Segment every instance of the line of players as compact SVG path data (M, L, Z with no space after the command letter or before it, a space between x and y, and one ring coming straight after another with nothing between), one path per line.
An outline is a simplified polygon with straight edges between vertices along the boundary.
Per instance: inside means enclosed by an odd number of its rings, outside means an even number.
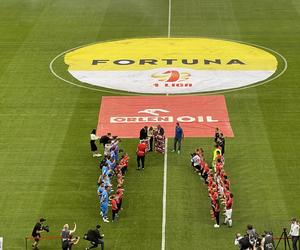
M127 171L129 158L127 153L123 153L121 157L118 155L123 151L119 149L119 145L120 139L113 137L108 142L104 144L104 156L100 162L99 167L101 172L98 181L97 194L99 199L100 207L100 213L104 222L109 223L108 212L110 205L112 212L112 223L119 215L119 213L122 209L122 202L124 190L123 187L124 178ZM117 183L115 193L114 191L112 181L113 178L116 178Z
M228 227L232 227L232 217L233 195L230 190L230 182L226 173L224 169L225 161L224 154L221 153L224 152L224 148L218 143L220 141L215 136L215 146L213 156L212 168L210 168L204 157L204 152L202 148L196 149L192 156L191 162L195 172L201 176L207 186L208 191L208 195L210 199L211 203L211 215L212 219L217 221L214 225L215 229L220 227L220 219L221 205L224 206L224 211L225 219L223 224L228 225ZM225 146L225 141L222 145Z

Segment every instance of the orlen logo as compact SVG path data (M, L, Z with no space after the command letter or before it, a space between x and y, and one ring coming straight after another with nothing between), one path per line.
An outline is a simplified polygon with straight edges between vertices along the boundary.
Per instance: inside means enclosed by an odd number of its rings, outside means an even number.
M68 72L79 81L102 87L118 90L141 93L167 93L171 94L205 92L233 89L243 87L275 77L278 64L276 56L266 50L250 45L237 42L204 38L145 38L143 39L131 39L109 42L99 43L79 48L65 54L64 60L68 67Z
M209 123L215 123L220 121L218 120L213 118L213 116L209 115L205 116L201 115L196 116L186 115L181 115L177 116L171 115L167 115L170 111L163 109L157 108L159 109L147 109L136 112L140 114L142 113L149 114L152 116L147 115L141 116L111 116L110 119L110 123L141 123L154 122L167 123L171 123L175 121L185 123L191 123L195 122L202 123L206 122Z
M123 138L136 138L142 126L156 126L160 124L164 127L166 137L173 137L175 122L180 122L183 126L185 137L210 137L214 135L216 127L220 128L226 136L234 136L231 128L224 96L216 95L218 96L210 95L205 96L197 95L190 95L186 96L178 95L145 95L141 96L102 96L97 129L97 135L105 134L109 130L112 134L116 134Z
M189 79L191 75L188 73L184 72L180 73L179 71L173 70L168 70L170 71L166 71L161 74L157 73L151 75L151 76L159 81L168 82L178 82L185 81Z

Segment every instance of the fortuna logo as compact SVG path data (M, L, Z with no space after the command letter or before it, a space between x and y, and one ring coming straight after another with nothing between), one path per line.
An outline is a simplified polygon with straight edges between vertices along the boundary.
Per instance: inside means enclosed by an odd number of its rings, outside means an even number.
M64 61L68 66L68 72L75 78L80 81L101 87L131 92L160 94L164 93L175 94L205 92L225 90L244 87L268 79L277 71L278 61L272 53L254 46L232 41L204 38L143 38L141 39L131 39L93 44L68 52L65 56Z
M168 123L172 123L176 121L184 123L190 123L194 122L205 123L203 122L212 123L219 122L219 120L215 119L211 116L207 115L207 116L198 115L200 116L190 116L184 115L175 117L173 116L160 116L158 112L166 113L171 112L163 109L162 109L147 109L143 110L136 113L147 113L153 115L151 116L134 116L124 117L126 116L118 117L114 116L110 117L110 123L136 123L153 122Z
M150 75L154 78L159 80L157 81L170 82L179 82L187 80L190 78L191 74L184 72L180 73L179 71L173 70L168 70L170 71L165 71L165 72L161 74L157 73Z

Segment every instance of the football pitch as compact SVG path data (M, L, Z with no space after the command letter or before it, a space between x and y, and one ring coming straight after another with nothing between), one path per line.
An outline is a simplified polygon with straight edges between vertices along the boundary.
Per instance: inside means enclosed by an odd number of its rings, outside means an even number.
M289 228L291 217L300 217L299 194L299 181L300 115L298 105L300 101L299 78L300 2L295 0L274 1L210 0L127 0L72 0L0 0L0 131L0 169L1 177L0 200L0 237L4 237L3 250L25 250L25 237L30 236L34 225L40 217L45 217L50 228L49 236L59 236L63 225L77 223L76 235L82 237L87 230L101 223L101 230L105 235L105 249L151 250L160 249L196 249L203 250L236 249L233 243L236 232L244 233L247 224L253 224L257 231L270 230L279 237L284 227ZM169 137L167 154L149 153L146 157L146 170L136 171L136 148L139 131L135 131L137 139L122 139L120 146L130 155L129 170L125 178L123 209L117 222L104 224L99 213L99 205L96 190L99 173L99 160L91 156L89 138L91 130L96 127L102 96L130 96L143 94L98 87L80 82L68 72L68 66L64 61L64 54L73 49L92 44L131 39L149 39L151 38L203 38L244 42L272 52L278 61L278 77L265 83L232 90L197 93L192 95L224 95L234 137L226 138L226 162L225 167L231 182L231 189L234 195L233 227L214 228L210 215L210 204L206 187L190 166L190 155L196 148L203 147L207 159L212 159L213 137L185 138L180 155L171 153L173 139ZM40 241L40 250L61 250L60 238ZM90 244L82 239L73 249L84 249ZM30 241L27 249L31 249Z

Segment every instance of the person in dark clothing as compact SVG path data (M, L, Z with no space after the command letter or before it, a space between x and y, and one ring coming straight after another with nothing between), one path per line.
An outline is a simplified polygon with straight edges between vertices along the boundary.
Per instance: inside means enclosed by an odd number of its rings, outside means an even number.
M174 149L171 151L174 152L176 151L177 142L178 144L178 154L180 153L181 147L181 143L184 137L183 129L181 127L177 121L175 129L174 144Z
M34 243L32 244L32 248L36 250L40 249L38 247L38 245L39 241L41 237L41 232L46 231L43 228L43 223L47 220L43 218L40 218L40 219L35 225L32 232L32 236L34 240Z
M77 228L75 221L74 223L74 228L72 230L70 229L68 224L66 224L64 225L62 230L61 232L62 242L66 240L68 240L70 234L73 234L76 230L76 226Z
M217 138L217 143L220 148L221 146L221 152L223 156L225 152L225 139L223 133L220 133L220 135L218 139Z
M266 232L265 230L265 234L261 242L261 246L262 245L264 250L271 250L275 249L275 245L272 232Z
M152 126L151 126L148 128L147 135L149 139L149 142L150 150L148 151L152 152L153 150L153 141L154 137L153 136L154 130Z
M80 239L80 237L77 237L73 238L72 234L69 234L68 239L64 241L62 241L62 250L72 250L72 246L78 244L78 243Z
M215 133L214 140L216 144L220 136L221 130L220 132L219 128L217 128L215 129Z
M101 145L102 143L104 148L105 148L105 145L111 142L112 138L112 137L111 133L107 133L107 135L105 135L101 136L100 141Z
M86 248L86 250L88 250L93 248L97 248L99 244L101 245L101 249L104 250L104 241L102 239L104 238L104 234L101 234L100 231L100 225L98 225L97 224L96 229L90 229L86 235L85 234L85 239L91 242L91 246Z
M164 134L164 130L161 126L161 124L160 126L158 123L157 128L158 135L163 136Z
M139 139L142 140L143 140L147 139L148 127L147 126L143 127L140 131L140 134Z
M259 235L255 232L257 231L253 228L253 225L249 224L248 223L246 232L249 238L250 243L252 247L252 248L256 245L256 241L257 241Z
M241 250L247 250L251 248L252 247L250 243L249 238L246 234L245 236L241 237L238 241L240 249Z

